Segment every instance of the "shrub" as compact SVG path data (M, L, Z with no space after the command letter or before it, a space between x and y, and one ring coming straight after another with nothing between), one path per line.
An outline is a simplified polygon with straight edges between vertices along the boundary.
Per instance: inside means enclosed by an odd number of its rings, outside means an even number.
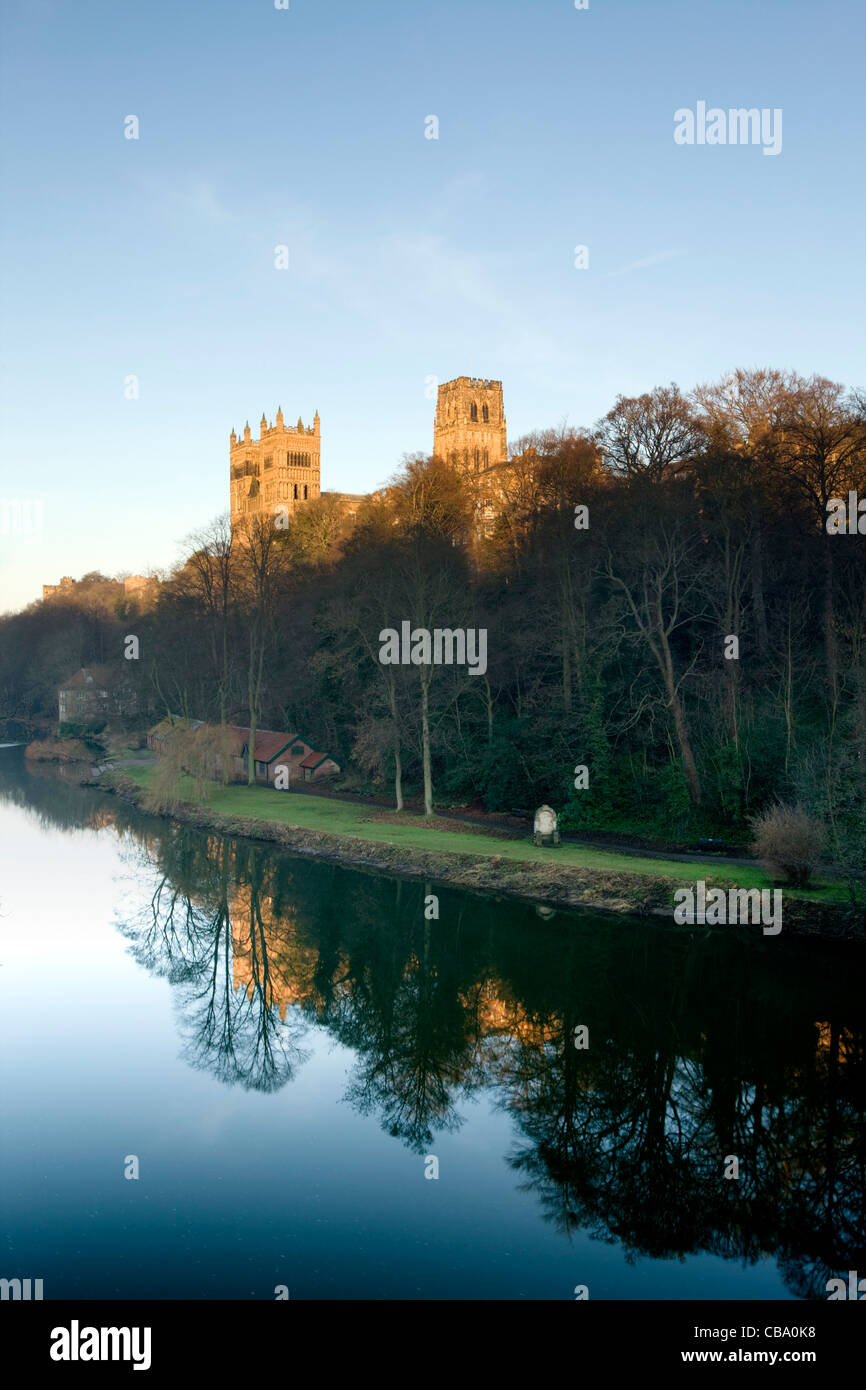
M100 736L106 725L106 720L96 724L70 723L61 723L58 727L58 738L63 739L76 739L95 751L105 751L105 739Z
M25 758L34 761L52 761L63 762L86 761L92 759L91 750L81 741L71 738L50 738L43 740L34 740L25 747Z
M193 732L179 724L162 745L148 790L143 802L145 809L158 813L172 813L186 800L202 802L208 799L214 783L227 784L233 780L233 757L230 737L218 726L203 726Z
M766 810L751 819L753 834L753 852L769 871L781 871L790 882L798 886L806 886L819 860L826 841L826 832L823 822L811 816L799 807L777 805Z

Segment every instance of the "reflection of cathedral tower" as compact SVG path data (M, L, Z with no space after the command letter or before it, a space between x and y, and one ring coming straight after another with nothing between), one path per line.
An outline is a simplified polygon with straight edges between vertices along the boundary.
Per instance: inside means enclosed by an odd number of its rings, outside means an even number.
M459 468L462 473L477 474L507 459L506 425L501 382L467 377L460 377L439 386L434 432L434 455Z
M278 919L274 914L272 898L259 890L253 893L249 885L236 884L231 904L232 980L234 991L243 990L251 1003L258 993L267 1011L278 1006L281 1021L285 1024L287 1006L314 1004L317 1014L325 1006L317 995L314 983L318 954L316 947L300 942L294 913L286 909Z

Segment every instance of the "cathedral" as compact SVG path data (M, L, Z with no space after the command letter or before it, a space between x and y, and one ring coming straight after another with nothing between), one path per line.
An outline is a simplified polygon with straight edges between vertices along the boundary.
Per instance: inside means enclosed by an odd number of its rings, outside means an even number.
M270 425L262 414L259 440L252 439L249 423L245 425L243 437L239 438L233 429L230 436L230 509L232 527L247 516L266 511L272 515L280 508L287 508L289 516L293 516L299 504L320 496L320 419L317 411L312 426L305 427L300 417L295 428L285 426L282 409L278 408L274 424Z
M501 382L467 377L460 377L439 386L434 431L433 454L458 469L464 475L475 476L507 460L506 425Z
M317 411L311 426L305 426L299 417L296 428L285 426L281 407L272 425L262 414L259 439L253 439L248 422L240 438L233 429L230 436L230 507L232 527L245 517L263 512L273 515L278 508L291 517L303 503L321 496L321 421ZM439 386L434 428L433 454L461 472L477 489L480 528L487 530L495 515L497 491L492 473L508 457L502 382L462 376ZM336 493L350 515L354 514L363 497Z

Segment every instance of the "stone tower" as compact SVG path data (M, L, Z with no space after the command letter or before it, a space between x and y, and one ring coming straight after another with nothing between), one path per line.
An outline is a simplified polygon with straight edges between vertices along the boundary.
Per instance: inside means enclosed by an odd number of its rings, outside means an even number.
M502 382L466 377L460 377L439 386L435 421L433 451L436 456L460 469L464 474L475 475L507 459L506 425L503 402Z
M241 438L232 430L230 437L230 509L232 527L246 516L266 512L273 515L278 508L287 508L289 517L293 515L299 505L320 495L320 419L317 411L312 426L305 427L299 417L296 427L286 427L280 407L272 426L262 415L259 439L252 439L248 422Z

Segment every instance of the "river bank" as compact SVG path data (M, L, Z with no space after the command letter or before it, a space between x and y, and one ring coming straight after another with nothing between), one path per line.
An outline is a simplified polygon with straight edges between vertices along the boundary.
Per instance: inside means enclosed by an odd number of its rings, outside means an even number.
M363 809L329 798L283 796L275 800L273 791L260 787L231 786L215 788L208 803L182 802L167 817L202 829L276 844L300 855L555 907L586 908L620 914L653 915L673 921L674 892L702 878L708 886L723 888L766 888L774 886L758 865L740 868L735 878L718 872L718 864L645 859L569 845L553 850L448 825L418 825L413 818L379 814L364 816ZM845 941L866 941L866 913L843 902L841 885L824 885L808 890L784 889L784 933ZM124 797L146 810L148 767L105 768L93 783Z

